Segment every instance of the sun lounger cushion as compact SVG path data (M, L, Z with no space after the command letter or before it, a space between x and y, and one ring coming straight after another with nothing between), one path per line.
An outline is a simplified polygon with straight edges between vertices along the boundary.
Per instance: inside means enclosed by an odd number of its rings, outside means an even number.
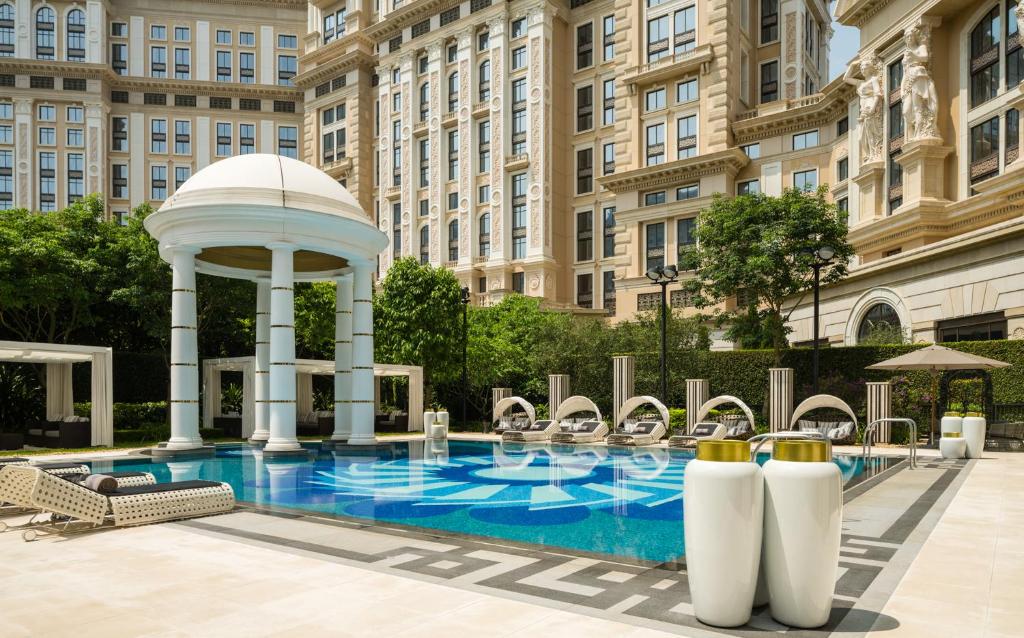
M709 436L713 434L717 426L714 424L699 424L694 427L691 435L696 437Z
M54 462L52 463L41 463L35 464L32 466L46 471L75 469L81 467L81 463L62 463Z
M595 420L591 420L580 424L580 432L593 432L600 426L600 422Z
M527 428L531 431L543 431L553 422L550 420L539 420Z
M86 487L102 494L108 494L114 491L118 485L116 478L103 474L92 474L85 477L81 483Z
M657 427L658 423L652 422L642 422L635 425L632 434L649 434Z
M4 457L0 459L0 467L6 464L17 463L23 463L28 462L28 459L23 457Z
M106 495L112 498L120 496L125 496L168 492L193 489L216 487L220 487L221 483L212 481L198 480L191 480L187 481L182 481L130 487L120 487Z

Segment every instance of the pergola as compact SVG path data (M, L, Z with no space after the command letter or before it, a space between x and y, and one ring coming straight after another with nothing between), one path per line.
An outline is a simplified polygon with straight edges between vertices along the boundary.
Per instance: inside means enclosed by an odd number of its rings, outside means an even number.
M91 445L96 446L113 446L112 383L112 349L107 347L22 342L0 341L0 362L41 363L46 365L46 420L57 421L73 414L72 367L73 363L91 363Z
M144 222L148 232L158 240L161 257L172 266L171 375L171 437L159 454L195 450L204 446L199 433L199 384L195 272L254 281L257 285L255 375L254 442L265 442L264 451L271 454L302 452L296 437L296 375L293 285L297 281L332 281L336 282L335 426L333 439L355 444L374 444L372 282L377 254L387 245L387 237L377 229L352 195L326 173L297 160L269 154L249 154L217 161L193 175Z
M203 421L206 428L213 428L213 419L221 412L221 372L241 372L243 376L242 435L247 438L254 433L255 398L253 390L255 386L255 356L205 359L203 363ZM382 377L404 376L409 379L408 411L409 415L409 430L423 430L423 369L419 366L374 363L373 372L376 387ZM297 380L296 413L301 414L313 411L312 375L334 375L336 362L319 360L297 359L294 364ZM375 386L374 397L374 413L379 402L379 393ZM348 424L342 423L342 434L346 433Z

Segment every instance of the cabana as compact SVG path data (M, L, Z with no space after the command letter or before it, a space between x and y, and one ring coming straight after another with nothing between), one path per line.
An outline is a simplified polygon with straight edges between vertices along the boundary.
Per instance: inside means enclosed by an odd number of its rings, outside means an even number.
M254 393L255 377L255 356L207 359L203 363L203 422L205 428L217 427L221 413L221 372L241 372L243 376L243 400L237 435L242 438L250 438L255 430L255 409L257 400ZM312 377L316 375L333 376L335 372L335 361L300 359L295 360L297 428L310 427L326 427L326 436L330 437L334 429L334 412L316 413L313 408L313 392ZM374 363L373 367L375 387L379 387L380 378L405 376L409 379L408 403L408 431L419 431L423 429L423 369L419 366ZM375 413L379 411L379 391L374 392ZM311 435L325 434L322 430Z
M553 433L558 429L557 422L553 420L536 420L535 410L530 403L519 397L508 397L496 403L492 415L492 421L501 419L504 412L517 404L525 410L525 418L520 416L509 422L502 423L495 431L501 431L502 442L531 442L548 441ZM508 425L508 427L501 427L501 425Z
M625 445L629 446L646 445L651 445L657 442L666 434L670 419L668 409L656 398L649 396L636 396L626 400L618 410L618 419L615 425L615 432L607 437L607 444L612 445ZM633 423L626 424L631 414L637 409L645 405L653 406L657 410L662 421L645 420ZM625 425L624 431L618 431Z
M724 439L743 440L749 439L754 433L754 416L749 407L737 397L729 395L720 395L705 402L698 410L692 431L684 435L670 436L668 443L669 447L692 447L700 439L720 440ZM723 423L705 422L711 410L726 404L733 404L740 408L746 418L746 423L736 423L731 426L727 426Z
M579 395L575 395L566 399L561 403L554 416L559 429L551 435L552 443L590 443L603 440L608 432L608 427L603 421L600 411L594 402L587 398ZM590 413L593 417L575 418L569 418L578 413Z
M499 422L497 426L492 429L496 433L503 434L508 431L524 429L532 425L537 420L534 406L520 396L510 396L500 400L493 406L491 423ZM521 409L508 415L504 414L516 407Z
M790 422L791 429L798 429L804 432L817 432L836 445L851 445L855 443L857 431L857 418L851 407L843 400L832 395L819 394L807 398L796 407ZM814 410L825 408L845 413L850 417L851 421L812 421L800 419L806 414Z
M112 373L112 349L107 347L0 341L0 362L41 363L46 365L46 420L52 423L61 422L73 417L72 365L78 363L89 363L91 367L91 412L89 420L89 446L113 446ZM41 435L47 438L47 432L57 431L56 439L61 440L59 425L57 430L48 429Z

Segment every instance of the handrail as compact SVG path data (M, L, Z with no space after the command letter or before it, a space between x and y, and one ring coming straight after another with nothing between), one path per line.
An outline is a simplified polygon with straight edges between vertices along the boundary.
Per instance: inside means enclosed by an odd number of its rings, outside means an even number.
M821 439L825 440L828 446L828 455L831 459L831 441L819 432L778 431L780 432L760 434L750 438L748 441L752 443L757 442L756 446L752 448L751 455L751 461L756 462L757 455L765 443L770 440L803 439Z
M868 424L864 431L862 445L862 455L865 461L870 457L873 441L873 437L876 432L878 424L885 423L905 423L909 425L910 429L910 443L909 466L911 470L917 468L917 451L916 447L917 435L917 426L915 420L908 418L880 418Z

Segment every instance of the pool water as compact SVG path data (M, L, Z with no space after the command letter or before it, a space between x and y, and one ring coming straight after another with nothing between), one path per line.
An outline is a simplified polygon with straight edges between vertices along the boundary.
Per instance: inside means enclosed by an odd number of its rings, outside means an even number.
M315 460L302 462L264 459L259 448L243 445L219 446L214 458L167 462L150 460L92 462L92 471L139 470L152 472L159 481L206 479L230 483L239 501L453 532L650 561L670 561L684 555L682 489L686 465L693 457L692 452L653 448L619 448L541 444L514 444L478 441L408 441L365 446L346 446L333 450L311 447ZM835 458L848 485L884 468L891 459L875 457L866 469L861 457L839 456Z

